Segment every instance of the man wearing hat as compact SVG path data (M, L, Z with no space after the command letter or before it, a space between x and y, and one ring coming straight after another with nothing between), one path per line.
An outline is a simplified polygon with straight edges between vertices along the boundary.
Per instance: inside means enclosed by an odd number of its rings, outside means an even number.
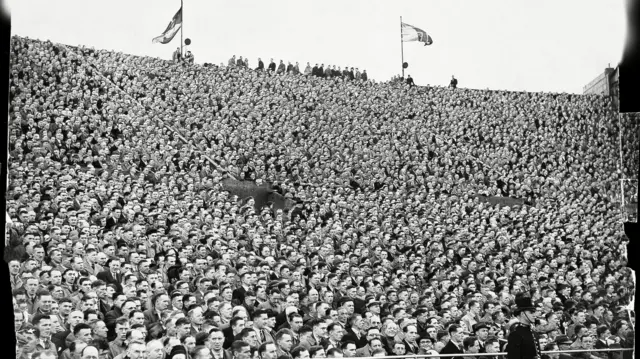
M532 327L535 321L535 308L530 297L519 296L515 299L516 307L514 313L519 321L512 325L509 331L508 341L506 349L508 359L539 359L541 355L539 345L536 338L534 336Z
M481 353L485 353L485 343L488 337L489 329L489 327L487 323L483 322L479 322L479 323L474 324L472 329L473 329L474 334L478 340L479 345L480 347L479 352Z
M366 308L372 313L376 315L380 315L381 307L381 302L376 300L373 296L367 300Z
M571 347L572 341L565 335L558 335L555 340L559 350L571 350L570 345ZM559 358L560 359L569 359L573 358L573 356L569 354L565 353L560 353Z

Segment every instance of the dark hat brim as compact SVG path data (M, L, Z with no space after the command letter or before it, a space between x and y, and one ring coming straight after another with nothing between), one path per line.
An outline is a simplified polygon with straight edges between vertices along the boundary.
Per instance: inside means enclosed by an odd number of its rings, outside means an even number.
M525 311L530 311L535 312L537 308L535 307L517 307L514 309L514 313L521 313Z

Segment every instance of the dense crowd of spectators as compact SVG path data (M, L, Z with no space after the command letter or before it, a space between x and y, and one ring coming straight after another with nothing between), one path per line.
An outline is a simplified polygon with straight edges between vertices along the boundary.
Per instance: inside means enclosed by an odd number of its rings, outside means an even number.
M251 69L245 59L224 66L183 65L177 62L12 37L10 152L8 202L9 229L5 258L9 263L19 355L24 358L139 358L292 359L466 352L488 359L503 349L512 321L515 295L529 295L537 307L536 335L543 350L601 347L633 347L634 319L626 309L634 286L624 255L625 240L619 217L618 120L607 111L609 100L596 96L419 87L394 82L377 84L357 76L321 76L292 65L299 76L288 76L288 71ZM220 183L226 177L272 183L275 189L298 203L292 208L254 208L254 199L231 196ZM482 203L477 196L524 198L526 205L511 208Z

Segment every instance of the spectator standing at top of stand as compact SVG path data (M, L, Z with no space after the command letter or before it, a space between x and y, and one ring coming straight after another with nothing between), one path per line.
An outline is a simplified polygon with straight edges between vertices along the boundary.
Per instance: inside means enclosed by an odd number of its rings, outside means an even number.
M456 78L452 75L452 79L449 86L453 88L454 89L458 88L457 87L458 82Z
M180 47L177 47L177 48L174 52L172 56L173 61L177 62L181 61L181 54Z
M194 58L193 54L189 51L188 50L185 56L185 62L189 64L193 64L194 62Z
M413 86L415 85L413 80L410 75L408 75L406 81L406 82L409 86Z

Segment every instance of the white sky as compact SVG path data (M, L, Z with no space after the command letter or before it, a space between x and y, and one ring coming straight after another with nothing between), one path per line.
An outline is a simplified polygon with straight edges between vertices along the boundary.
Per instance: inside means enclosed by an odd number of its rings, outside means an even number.
M370 77L382 82L401 72L400 20L425 30L433 39L433 45L426 47L417 42L404 42L404 59L410 64L405 74L410 74L417 84L448 85L452 74L459 80L459 87L556 92L582 93L583 86L603 72L609 62L613 68L621 59L625 38L626 20L623 0L365 0L184 0L184 37L192 40L191 50L197 63L225 63L233 55L248 57L250 66L256 68L258 56L268 65L269 59L299 62L303 71L307 61L366 69ZM74 45L83 45L169 59L180 41L179 34L168 45L152 44L150 39L162 33L181 4L179 0L113 0L105 1L83 0L11 0L12 34Z

